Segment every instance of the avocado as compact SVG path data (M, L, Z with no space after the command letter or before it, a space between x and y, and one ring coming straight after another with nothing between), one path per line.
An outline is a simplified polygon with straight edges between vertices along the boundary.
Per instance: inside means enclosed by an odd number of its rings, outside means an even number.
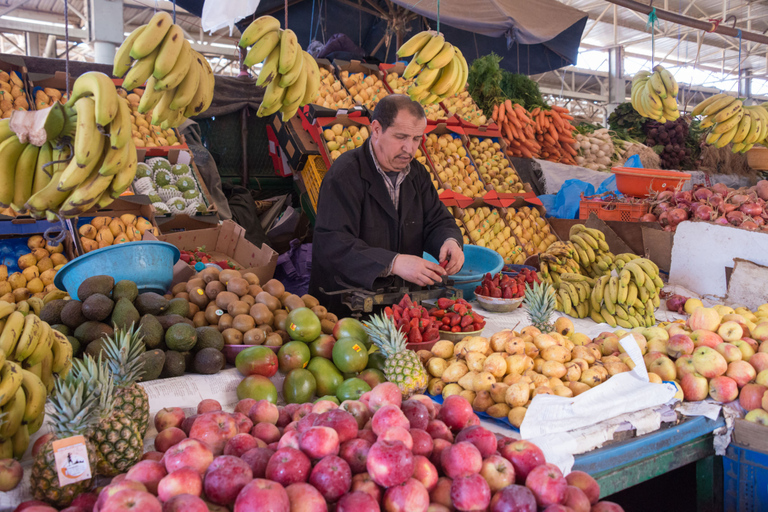
M74 332L74 336L81 341L82 344L86 345L93 341L101 338L105 336L113 336L113 330L109 325L94 321L87 321L79 326Z
M84 301L93 294L101 294L106 296L110 295L115 284L113 276L100 275L87 278L80 285L77 292L77 296L80 301Z
M62 323L71 329L75 329L88 320L82 314L82 302L75 300L69 300L60 313Z
M183 354L173 350L165 351L165 363L162 370L161 377L165 378L182 376L186 370L185 358Z
M196 329L197 335L197 342L193 350L198 351L208 348L213 348L220 351L224 348L224 339L221 333L217 328L210 326L203 326Z
M132 302L137 298L138 294L138 290L137 286L134 282L127 280L122 280L116 283L112 291L112 298L115 302L122 298L125 298Z
M129 299L125 297L121 297L117 302L112 312L111 321L117 328L124 329L128 329L133 325L139 323L141 318L137 310Z
M86 355L89 355L95 359L98 359L100 355L104 352L105 348L105 338L100 338L98 339L82 345L86 345L85 351L84 351Z
M61 312L68 301L61 299L57 299L51 301L44 305L39 314L40 319L46 322L50 325L58 324L62 324L61 316Z
M197 344L197 334L195 328L185 323L178 323L171 326L165 333L165 340L166 344L170 350L176 350L181 352L190 350Z
M97 293L90 296L83 302L82 309L82 313L88 320L99 321L105 320L111 313L114 306L114 302L104 295Z
M193 366L194 362L194 353L190 351L185 351L187 352L182 352L183 357L184 355L185 364L185 368L189 368L190 370Z
M161 295L151 292L146 292L138 295L135 301L135 305L141 315L150 314L155 315L159 315L169 308L169 301Z
M67 326L60 323L58 324L51 324L50 327L55 330L65 335L65 336L69 336L72 334L72 330L68 327Z
M188 317L189 313L189 303L186 299L180 298L174 298L169 301L169 305L168 309L164 313L164 315L169 315L173 314L178 315L184 318Z
M193 371L202 374L214 374L221 370L225 365L225 359L223 353L219 350L209 347L201 350L195 354L193 365Z
M144 337L144 342L147 349L153 349L158 348L164 339L164 330L157 318L152 315L144 315L140 320L139 325L141 329L141 332Z
M73 355L78 355L79 352L81 347L79 340L72 336L67 336L67 338L72 346L73 351Z
M175 315L161 315L156 317L158 321L166 332L171 326L180 323L184 323L193 327L194 327L193 322L189 319L173 314Z
M142 361L141 367L143 368L144 372L140 380L144 382L158 379L164 367L166 358L165 352L161 350L150 350L140 355L138 359Z

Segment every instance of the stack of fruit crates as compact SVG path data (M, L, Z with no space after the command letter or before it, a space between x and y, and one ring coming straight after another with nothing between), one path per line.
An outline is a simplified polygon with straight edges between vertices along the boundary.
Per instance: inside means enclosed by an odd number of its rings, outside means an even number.
M310 155L305 166L301 174L311 203L316 213L320 186L327 169L322 157L317 155Z

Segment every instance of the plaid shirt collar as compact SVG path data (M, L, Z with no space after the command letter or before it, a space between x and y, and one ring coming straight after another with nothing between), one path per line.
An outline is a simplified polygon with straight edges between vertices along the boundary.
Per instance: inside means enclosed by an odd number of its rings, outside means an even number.
M399 208L400 189L403 182L412 169L410 163L407 168L399 172L394 184L382 169L376 157L372 144L369 142L368 146L376 169L381 176L389 193L391 199L396 208Z

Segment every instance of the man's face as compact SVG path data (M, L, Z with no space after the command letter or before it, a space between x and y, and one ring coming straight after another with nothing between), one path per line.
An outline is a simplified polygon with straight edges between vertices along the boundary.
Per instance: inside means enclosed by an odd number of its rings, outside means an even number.
M392 124L385 132L378 121L374 121L371 125L371 140L376 153L376 157L383 169L387 171L401 171L407 168L419 147L427 123L426 119L417 117L405 111L400 111Z

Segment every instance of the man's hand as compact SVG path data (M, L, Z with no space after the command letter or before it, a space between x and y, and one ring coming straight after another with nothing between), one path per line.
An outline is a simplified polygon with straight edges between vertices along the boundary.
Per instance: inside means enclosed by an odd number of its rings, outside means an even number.
M392 274L397 275L405 280L416 284L420 286L426 286L435 284L441 281L442 276L446 274L446 270L438 265L416 256L403 254L399 254L395 259L392 269Z
M464 262L464 255L462 249L456 241L452 239L447 239L441 247L439 260L441 263L450 258L445 267L445 269L448 275L453 275L460 271Z

